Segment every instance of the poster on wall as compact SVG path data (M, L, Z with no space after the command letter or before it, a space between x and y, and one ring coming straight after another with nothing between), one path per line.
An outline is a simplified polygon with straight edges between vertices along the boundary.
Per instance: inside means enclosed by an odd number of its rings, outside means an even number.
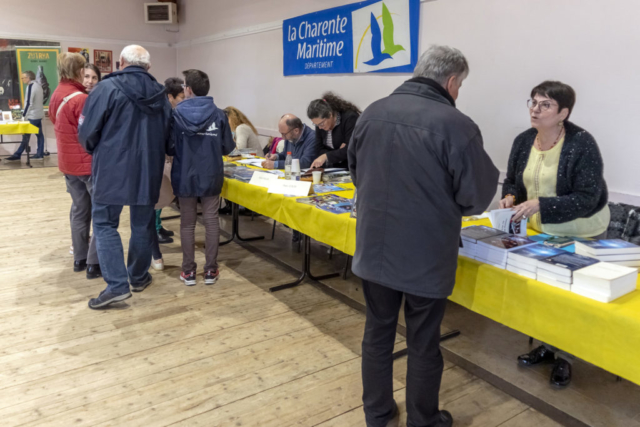
M411 73L417 63L418 51L420 8L420 0L369 0L308 14L283 21L283 67L285 76L309 74L391 72L394 73Z
M113 72L112 65L112 51L108 50L94 50L94 65L96 65L102 74L107 74Z
M20 74L18 72L18 65L16 51L16 47L46 47L59 49L61 45L57 42L16 39L10 39L0 38L0 110L7 111L21 108Z
M81 48L69 47L67 52L74 53L78 53L82 55L85 59L88 64L90 60L89 48Z
M48 108L51 95L57 87L58 83L57 62L58 56L60 52L60 48L40 47L17 47L16 52L18 67L18 74L20 75L27 71L32 71L35 75L36 82L42 87L43 93L43 101L45 110ZM20 87L21 103L23 107L25 103L24 97L26 86L20 81Z

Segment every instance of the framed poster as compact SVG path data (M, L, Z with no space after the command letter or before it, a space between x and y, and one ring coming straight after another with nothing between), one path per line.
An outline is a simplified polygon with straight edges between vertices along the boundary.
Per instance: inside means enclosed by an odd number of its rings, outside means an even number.
M104 50L100 50L94 49L94 65L96 65L102 74L107 74L113 72L112 65L112 51Z
M27 71L32 71L36 77L36 81L42 88L44 109L48 110L49 103L51 96L58 84L57 61L60 50L59 48L37 47L21 47L16 49L16 53L18 65L18 74L20 75ZM23 107L25 103L24 97L26 86L20 81L20 92Z
M81 48L69 47L67 52L74 53L78 53L82 55L85 59L88 64L90 60L89 48Z

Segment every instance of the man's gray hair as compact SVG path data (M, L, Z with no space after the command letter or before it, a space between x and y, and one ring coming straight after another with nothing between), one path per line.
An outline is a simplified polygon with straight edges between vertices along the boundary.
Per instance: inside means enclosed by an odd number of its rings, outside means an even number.
M466 78L469 72L469 66L467 61L463 54L457 49L446 46L432 45L429 49L422 54L414 71L414 77L423 77L432 79L444 87L452 76Z
M148 69L150 65L150 55L148 51L142 47L137 45L129 45L124 48L119 57L129 65L139 66Z

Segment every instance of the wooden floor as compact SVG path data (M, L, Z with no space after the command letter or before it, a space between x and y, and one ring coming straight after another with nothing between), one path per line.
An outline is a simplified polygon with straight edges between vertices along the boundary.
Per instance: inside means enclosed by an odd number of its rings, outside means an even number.
M364 416L361 405L360 346L365 316L308 285L270 295L265 289L293 277L287 273L234 243L220 249L221 279L214 287L205 286L201 275L196 287L185 287L179 280L181 255L178 235L174 244L163 246L167 270L153 273L154 282L148 289L109 311L88 310L87 301L105 287L101 280L87 281L83 273L73 273L68 215L71 200L65 190L63 176L54 168L0 171L1 222L0 253L0 425L97 426L364 426ZM494 426L515 427L559 425L458 367L446 361L440 403L454 414L455 426ZM405 425L404 401L406 357L396 361L394 388ZM119 228L126 242L129 234L126 209ZM178 232L178 220L164 222L166 227ZM203 265L203 252L197 250L197 262ZM198 239L203 239L203 230L198 228ZM405 344L399 335L398 349Z

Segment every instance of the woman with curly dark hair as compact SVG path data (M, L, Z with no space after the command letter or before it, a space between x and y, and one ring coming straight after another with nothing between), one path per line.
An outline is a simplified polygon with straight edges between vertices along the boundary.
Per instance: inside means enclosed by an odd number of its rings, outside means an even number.
M316 127L316 142L322 146L321 154L310 167L335 167L348 168L347 153L347 148L357 121L361 113L360 108L330 92L326 92L321 99L316 99L309 104L307 114Z

